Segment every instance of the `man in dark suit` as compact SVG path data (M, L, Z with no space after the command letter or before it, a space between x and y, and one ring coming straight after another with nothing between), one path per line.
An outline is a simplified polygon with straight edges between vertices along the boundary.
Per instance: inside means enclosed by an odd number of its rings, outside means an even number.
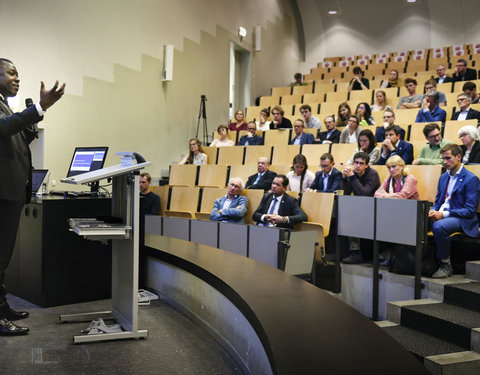
M385 139L385 129L390 126L393 126L395 121L395 113L391 110L385 110L383 116L383 123L382 125L377 127L376 129L375 136L375 140L379 143L383 142ZM405 141L405 131L404 129L400 127L400 138Z
M469 81L476 80L477 78L477 74L476 70L468 68L467 67L467 61L463 59L459 59L456 64L456 68L454 74L453 72L452 80L453 82L462 81Z
M285 193L289 181L287 177L283 175L277 175L274 179L271 186L271 192L266 194L262 199L259 206L253 215L253 220L257 222L257 225L269 226L273 226L293 229L294 225L308 220L307 216L299 206L297 199L296 199Z
M336 128L336 124L335 120L333 116L326 116L324 120L324 123L327 130L322 132L318 132L318 143L325 144L338 143L340 142L340 138L341 132L337 129Z
M457 102L460 110L456 112L452 115L452 120L461 120L476 119L480 125L480 112L477 111L470 108L471 98L467 94L463 93L457 96Z
M450 235L455 232L462 231L469 237L478 237L479 225L477 214L480 192L480 182L478 177L463 167L461 150L460 146L451 143L446 145L440 150L444 165L447 171L439 179L435 202L430 211L428 216L433 221L432 229L437 249L436 255L440 262L439 269L431 276L434 278L445 278L451 276L452 272L452 267L450 263L450 258L451 242Z
M296 145L313 144L315 139L313 134L307 133L304 132L305 124L303 120L301 119L297 119L294 123L294 133L295 137L291 140L290 144L292 145Z
M446 72L445 66L441 65L440 64L437 68L437 71L438 77L434 80L438 83L445 83L452 82L452 78L447 76L445 72Z
M260 157L257 163L257 171L259 172L249 177L245 186L248 189L262 189L268 191L271 187L272 182L277 173L269 170L270 164L267 157Z
M401 157L407 165L412 163L413 159L413 147L410 143L400 139L400 127L394 125L386 128L385 131L385 139L382 145L382 152L379 160L377 164L380 165L384 165L390 156L397 155Z
M58 81L48 92L41 81L40 102L20 112L14 114L7 104L7 98L16 96L19 89L19 82L18 73L12 62L6 59L0 59L0 196L0 335L22 335L28 333L28 328L18 326L11 321L27 318L29 312L17 312L9 306L6 296L7 292L4 285L5 275L14 248L18 226L23 205L30 200L31 192L31 153L28 145L36 136L36 123L42 120L45 111L61 98L64 92L65 84L58 89Z
M290 129L292 128L292 124L290 120L289 119L284 117L284 111L282 107L278 105L273 107L272 112L273 119L270 124L270 129L286 129L286 128Z
M326 192L333 192L340 189L342 181L342 176L341 172L334 167L335 163L332 155L328 153L324 153L320 158L320 165L322 170L316 173L315 179L307 191Z
M237 144L238 146L259 145L263 145L264 141L262 137L258 136L256 133L256 126L255 122L252 121L248 123L247 128L248 133L240 138L239 142Z

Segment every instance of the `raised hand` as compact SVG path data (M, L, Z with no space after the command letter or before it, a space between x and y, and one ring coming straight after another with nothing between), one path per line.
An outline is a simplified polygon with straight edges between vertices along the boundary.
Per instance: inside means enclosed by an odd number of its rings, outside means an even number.
M54 104L63 96L66 84L65 83L58 89L59 83L57 80L51 90L45 90L45 85L43 81L41 81L40 98L40 105L43 110L46 110Z

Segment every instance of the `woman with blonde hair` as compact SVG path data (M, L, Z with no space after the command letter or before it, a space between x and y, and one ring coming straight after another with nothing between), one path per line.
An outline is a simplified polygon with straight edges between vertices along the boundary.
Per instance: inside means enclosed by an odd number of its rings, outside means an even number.
M245 118L243 110L239 109L238 109L235 113L234 119L231 121L228 127L229 130L239 131L240 130L247 130L247 123L245 120Z
M415 177L408 173L408 169L405 167L405 163L403 159L397 155L392 155L386 162L386 167L388 168L389 174L385 179L382 184L377 190L373 197L380 198L412 199L418 200L419 198L417 187L417 181Z
M189 152L185 156L179 163L180 165L187 164L193 164L198 165L207 164L208 156L205 154L200 140L196 138L192 138L189 142Z

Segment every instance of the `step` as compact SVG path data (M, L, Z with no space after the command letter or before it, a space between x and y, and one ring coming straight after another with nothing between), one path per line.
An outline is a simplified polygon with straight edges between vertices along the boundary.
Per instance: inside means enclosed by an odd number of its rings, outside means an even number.
M451 353L447 354L430 356L425 358L424 361L425 366L433 375L476 375L480 374L480 354L472 351L465 351L463 352Z
M472 279L473 280L480 281L480 261L469 261L467 262L466 263L466 278Z
M444 302L462 307L476 311L480 313L480 282L469 282L471 283L453 284L445 285L444 294Z
M470 350L472 328L480 328L480 315L478 312L461 307L445 303L439 304L429 304L414 306L410 306L402 308L401 317L401 324L406 327L415 329L462 347L466 350Z
M437 300L431 299L419 299L415 300L393 301L387 303L387 320L395 323L400 324L401 320L402 307L421 305L428 304L439 304L442 302Z

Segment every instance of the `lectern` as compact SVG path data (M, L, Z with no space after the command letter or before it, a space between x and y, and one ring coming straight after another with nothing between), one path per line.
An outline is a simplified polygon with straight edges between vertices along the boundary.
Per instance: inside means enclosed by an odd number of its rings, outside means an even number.
M91 240L112 240L112 310L108 311L61 315L59 320L63 322L82 321L87 321L99 318L113 318L122 326L123 332L97 334L93 335L78 335L73 337L74 344L76 343L146 337L148 334L148 330L138 330L138 276L139 254L139 171L152 163L144 162L139 164L127 165L117 165L60 180L65 183L78 184L86 184L96 182L107 178L112 180L112 217L118 220L101 221L96 219L80 219L70 218L69 223L72 231L79 235Z

